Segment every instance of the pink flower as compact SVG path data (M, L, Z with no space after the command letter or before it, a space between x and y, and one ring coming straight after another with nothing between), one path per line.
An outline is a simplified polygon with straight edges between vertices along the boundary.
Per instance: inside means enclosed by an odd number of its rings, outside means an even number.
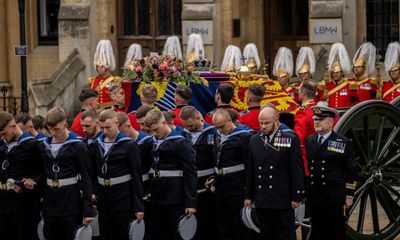
M137 74L138 73L142 71L142 70L141 66L137 66L135 70Z
M151 61L152 64L154 65L158 63L157 58L153 58Z
M164 62L161 63L159 67L160 69L165 70L168 68L168 63L164 61Z

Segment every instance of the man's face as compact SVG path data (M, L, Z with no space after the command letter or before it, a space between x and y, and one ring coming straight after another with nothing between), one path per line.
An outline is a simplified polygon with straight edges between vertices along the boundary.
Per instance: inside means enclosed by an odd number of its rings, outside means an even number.
M0 137L4 140L9 143L10 142L15 138L15 134L16 135L14 130L16 126L16 124L14 120L12 120L6 125L2 131L0 131Z
M67 125L66 120L64 120L52 127L50 126L48 126L49 131L51 136L58 138L62 137L65 133L67 128Z
M151 134L156 137L160 139L163 139L168 131L169 127L166 122L165 120L160 120L159 122L150 126L149 130L150 134Z
M100 76L104 76L108 74L108 72L105 66L97 66L96 69L98 73Z
M285 76L279 77L277 79L281 85L282 86L286 86L288 84L289 80L288 75L283 75Z
M34 128L32 120L30 120L25 124L24 124L21 122L17 123L17 124L23 132L24 131L31 132L35 129Z
M118 122L116 117L112 119L107 119L103 122L99 121L99 125L104 135L108 138L114 138L119 133Z
M299 73L299 76L302 81L306 80L311 78L311 74L308 72L304 73Z
M353 70L356 77L360 77L364 75L365 71L365 67L361 66L356 66L352 68L354 69Z
M229 119L226 119L222 117L213 117L213 123L216 129L217 128L222 134L227 135L232 131L231 124L228 123L232 123L232 121L229 117Z
M400 69L395 69L397 70L393 70L389 71L389 74L392 79L393 80L395 81L400 78Z
M150 130L146 127L144 123L145 119L145 117L141 117L143 118L137 118L137 122L141 130L147 133L150 133Z
M327 133L332 129L333 125L333 119L330 117L326 117L322 119L314 119L314 126L315 130L318 134L323 135Z
M125 135L130 136L132 135L133 131L133 129L129 120L119 126L119 130L125 134Z
M278 116L273 114L268 114L264 113L259 116L259 120L260 128L261 132L265 135L269 135L273 133L276 128L278 124Z
M115 104L124 105L125 103L125 94L123 89L122 88L120 89L116 92L117 93L111 94L111 97Z
M83 129L84 134L89 138L93 138L96 134L97 128L97 120L95 120L89 117L85 118L86 119L81 120L81 124Z
M89 99L89 104L93 110L97 110L99 106L98 99L100 98L97 96L98 97L93 97Z
M339 72L331 72L332 79L336 81L337 81L341 80L342 76L342 71L337 71Z
M191 132L197 132L201 130L202 123L200 117L195 117L197 118L190 118L186 120L180 119L182 120L182 124L186 127L185 128Z

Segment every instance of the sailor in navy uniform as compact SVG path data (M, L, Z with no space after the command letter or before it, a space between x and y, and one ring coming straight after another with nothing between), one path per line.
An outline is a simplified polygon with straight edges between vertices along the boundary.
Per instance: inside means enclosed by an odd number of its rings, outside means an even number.
M44 190L43 201L44 235L47 240L69 240L73 238L73 234L77 227L83 223L87 226L93 219L94 214L92 206L92 184L91 163L87 147L77 135L72 132L68 132L66 119L64 110L56 106L48 112L46 116L46 120L51 136L44 141L40 143L42 160L44 165L45 178L46 186ZM78 183L77 175L80 175L81 184Z
M235 126L228 111L223 109L218 109L213 116L213 122L215 126L219 131L219 137L216 138L214 150L216 178L215 179L215 188L217 215L217 219L221 236L221 239L247 239L251 235L249 230L243 224L240 219L240 213L243 206L246 174L245 170L248 160L248 154L249 150L248 145L251 135L247 127L241 126Z
M197 212L196 214L198 222L198 227L195 239L219 239L218 237L216 223L214 215L216 210L215 205L215 197L213 193L205 188L206 180L215 174L214 165L214 158L212 157L217 129L213 126L203 122L202 119L201 113L192 106L184 106L180 112L180 118L181 122L185 128L181 134L190 141L193 145L195 152L197 168L198 184L197 190L198 196Z
M102 133L99 126L97 122L98 120L98 113L94 110L87 110L82 113L82 114L80 118L81 124L85 138L83 138L83 142L89 145L99 137L103 134Z
M275 108L267 107L260 112L259 119L261 132L253 136L250 141L250 158L247 170L247 178L245 207L250 207L254 203L259 221L261 235L261 239L280 239L284 240L295 239L295 226L294 209L300 206L304 193L304 171L299 140L294 134L280 129L279 116Z
M352 145L348 139L336 133L332 130L334 119L338 112L334 109L317 105L311 108L314 112L314 126L316 133L306 138L305 144L310 176L308 181L307 198L311 214L312 231L311 235L312 239L331 239L340 240L345 239L345 233L346 229L345 220L345 214L344 210L352 205L352 201L356 185L356 167Z
M151 237L158 240L167 239L180 239L177 233L177 225L179 217L184 213L189 217L195 213L197 202L197 178L195 157L193 147L188 140L169 128L161 111L157 110L151 110L147 115L145 119L145 125L156 138L157 142L153 145L153 153L154 161L152 166L154 177L152 178L151 191L151 201L153 209L152 214L152 232Z
M15 240L35 239L36 227L39 221L40 207L40 190L38 186L40 183L42 175L42 165L40 157L40 150L38 142L31 136L29 132L23 132L13 118L11 114L4 112L0 112L0 136L3 140L0 140L0 218L0 239L17 239Z
M117 113L110 109L102 112L99 116L99 125L103 131L103 135L90 145L90 152L97 178L96 194L98 198L98 207L100 234L104 239L128 240L128 223L135 218L141 221L144 215L143 194L140 161L140 153L137 143L119 130L118 126Z

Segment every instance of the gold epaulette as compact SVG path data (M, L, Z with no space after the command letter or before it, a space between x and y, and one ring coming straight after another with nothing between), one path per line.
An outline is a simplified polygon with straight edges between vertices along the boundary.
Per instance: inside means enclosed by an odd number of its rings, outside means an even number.
M356 81L352 80L347 80L349 84L349 89L352 90L357 90L358 89L358 85Z
M91 86L93 81L94 81L96 77L89 77L87 81L88 81L88 85Z
M377 85L379 81L378 80L377 78L373 77L374 78L370 78L370 83L373 85Z
M322 80L317 83L317 88L322 91L327 89L326 83L325 80Z

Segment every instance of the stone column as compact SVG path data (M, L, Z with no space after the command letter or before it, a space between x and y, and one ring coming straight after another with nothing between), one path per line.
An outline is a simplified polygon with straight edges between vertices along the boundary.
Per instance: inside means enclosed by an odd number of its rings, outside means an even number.
M6 4L6 0L0 0L0 49L2 49L0 52L0 82L8 82L8 74L7 69L8 65L7 56L7 49L6 36L7 22L5 4Z

